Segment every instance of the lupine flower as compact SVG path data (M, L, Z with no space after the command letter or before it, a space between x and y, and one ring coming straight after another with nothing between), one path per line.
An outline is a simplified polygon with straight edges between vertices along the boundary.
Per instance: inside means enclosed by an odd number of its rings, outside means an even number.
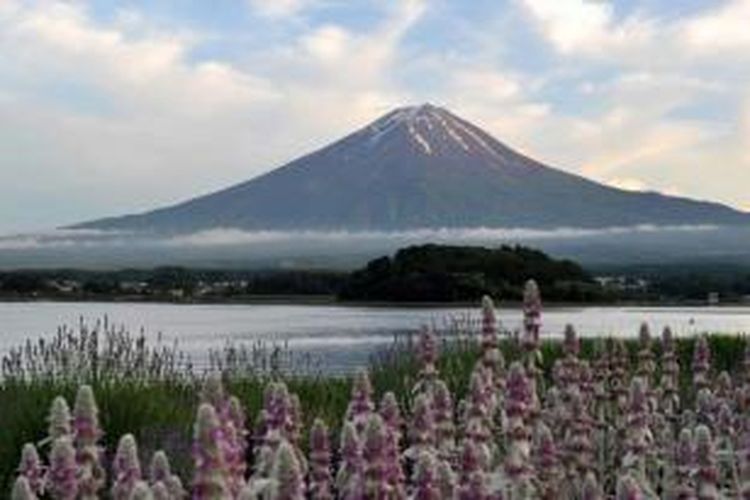
M162 484L168 493L170 499L181 499L185 497L186 493L179 477L172 473L168 457L164 451L160 450L155 452L152 458L149 469L149 476L152 486L155 498L159 496L156 490L156 484Z
M505 402L505 410L507 418L507 428L505 429L508 448L504 463L504 472L510 483L511 492L514 498L520 495L527 495L533 471L530 466L530 440L531 434L526 420L529 416L531 393L530 385L523 368L517 361L511 365L506 385L507 394Z
M406 455L415 460L417 459L422 451L435 451L436 437L434 416L430 398L425 394L420 394L415 400L413 409L409 435L411 446Z
M643 471L645 456L648 451L653 439L651 432L648 425L648 406L645 381L639 377L634 377L631 382L628 406L626 438L625 436L626 455L623 461L627 467L635 467L639 470Z
M535 351L539 346L539 337L541 325L541 311L542 307L541 296L538 286L534 280L528 280L525 285L523 295L524 335L522 341L524 348L528 351Z
M454 499L456 494L456 476L449 462L445 460L438 460L436 473L437 473L436 483L440 494L440 498L447 499Z
M226 460L224 454L225 447L224 438L216 411L212 405L204 403L199 406L196 422L194 428L194 436L193 453L195 468L193 486L193 498L197 500L221 498L229 498L228 474L226 468Z
M350 422L345 422L342 429L340 454L341 460L336 478L336 486L341 498L349 500L360 500L364 498L364 486L362 452L360 441L354 424Z
M433 330L429 327L425 326L421 330L417 347L417 356L421 364L420 377L422 381L427 382L431 380L437 373L436 365L438 357L438 351L437 342Z
M120 439L117 449L113 464L113 477L114 483L112 487L112 497L116 500L128 500L133 492L135 485L142 479L141 469L136 441L132 434L127 434Z
M487 485L486 477L483 470L484 464L484 460L474 442L468 438L462 442L459 468L460 474L459 478L458 497L461 500L468 500L483 499L487 498Z
M385 461L386 441L386 429L382 419L378 414L372 414L368 420L364 433L362 452L365 484L364 485L366 498L384 499L389 492L389 486L386 477L386 465Z
M346 418L354 423L355 427L359 433L363 432L365 427L374 408L372 401L372 387L370 383L369 376L365 370L359 370L356 374L353 385L350 402L347 409Z
M414 488L413 500L439 500L442 498L440 490L437 483L437 467L436 460L433 454L427 451L420 453L415 469L413 482Z
M475 369L471 376L469 388L468 399L465 403L462 419L463 434L465 438L473 441L478 448L481 456L483 466L488 462L490 455L489 442L491 435L491 404L486 386L486 380L482 372Z
M66 400L62 397L58 395L53 401L48 419L48 439L53 441L61 437L70 436L72 433L72 420L69 407Z
M498 344L496 319L493 301L490 297L485 295L482 299L482 334L481 345L483 353L485 353L496 348Z
M626 474L619 476L616 487L616 494L615 496L616 500L641 500L645 498L638 481L630 474Z
M637 355L638 360L637 375L641 377L647 385L650 388L652 378L655 371L654 355L653 354L651 345L652 341L649 325L645 322L641 324L639 332L639 349Z
M310 434L310 472L309 489L310 495L313 500L328 500L333 498L331 491L332 478L331 475L331 456L328 433L328 429L324 422L320 419L316 419L312 427Z
M447 385L444 381L438 380L434 385L432 396L432 408L434 419L436 446L438 450L438 456L443 459L449 459L453 454L455 447L455 437L454 410L452 397Z
M184 498L182 497L175 497L171 495L167 486L162 482L158 482L151 484L151 490L154 500L172 500L175 498Z
M38 498L33 489L30 485L28 479L24 476L19 476L16 480L13 487L11 495L11 500L36 500Z
M77 466L75 459L75 450L70 437L65 436L57 438L53 443L49 459L49 468L47 478L47 489L55 500L72 500L76 498L78 493Z
M79 388L76 398L73 411L73 427L74 445L76 449L76 456L79 469L79 496L84 499L94 498L98 497L98 491L104 487L106 478L105 472L101 462L102 450L98 443L103 434L99 424L98 409L91 386L85 385Z
M693 374L693 383L696 388L700 389L708 387L710 383L711 352L706 335L701 335L696 339L695 343L692 368Z
M695 430L695 444L697 464L698 468L697 473L697 493L699 498L709 500L721 498L718 490L719 472L717 466L717 459L713 441L709 428L704 425L699 425Z
M303 476L297 460L297 453L293 446L287 441L283 441L276 452L275 463L273 471L273 486L271 496L271 500L304 500L304 489Z
M154 498L153 492L147 483L143 481L138 481L133 488L131 494L128 498L128 500L153 500Z
M239 399L235 396L230 396L228 403L227 423L231 425L234 429L233 438L231 442L231 453L228 459L228 469L229 473L232 478L233 487L233 491L236 495L242 487L247 468L246 456L247 452L247 442L246 417L244 409Z
M31 443L27 443L23 446L21 460L18 469L19 475L24 477L28 481L28 485L33 493L39 495L44 491L45 473L45 469L40 460L36 447Z
M550 429L541 421L537 425L534 438L533 461L536 470L536 474L541 486L540 494L542 498L549 499L557 498L560 492L559 483L562 477L562 472L560 469L559 453Z
M585 477L583 484L581 488L581 500L604 500L604 495L598 482L593 472L588 472Z
M399 407L394 392L386 392L381 401L379 412L386 427L386 447L385 454L386 468L385 473L387 481L395 496L402 497L404 490L405 478L401 462L400 442L401 440L401 428L402 424Z

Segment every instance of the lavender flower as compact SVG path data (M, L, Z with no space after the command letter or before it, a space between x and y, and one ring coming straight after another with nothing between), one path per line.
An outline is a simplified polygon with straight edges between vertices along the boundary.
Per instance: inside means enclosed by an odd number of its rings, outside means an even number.
M98 409L91 386L84 385L79 388L74 405L73 416L73 431L77 462L79 467L79 496L84 499L98 497L98 491L104 487L106 478L105 472L101 462L102 450L98 443L103 434L99 424Z
M224 451L226 448L220 423L214 407L204 402L199 408L196 422L194 428L194 436L193 453L195 468L193 486L193 499L198 500L220 498L228 498L230 494Z
M304 490L303 475L300 469L295 448L288 441L283 441L276 452L275 463L273 471L273 486L271 494L271 500L304 500Z
M13 487L11 495L11 500L36 500L38 498L33 489L30 485L28 479L24 476L19 476L16 480Z
M29 487L34 494L40 495L44 491L45 481L45 469L40 460L36 447L31 443L27 443L23 446L21 460L18 469L18 473L27 480Z
M328 429L324 422L320 419L316 419L313 424L310 434L310 479L309 491L310 495L313 500L329 500L333 498L331 491L331 485L332 481L331 472L331 456L328 433Z
M116 500L128 500L133 492L136 484L140 481L142 477L136 440L132 434L127 434L120 439L117 449L113 464L113 476L114 483L112 487L112 498Z
M75 458L75 451L70 437L64 436L58 438L53 442L49 460L49 468L47 478L47 489L54 500L72 500L76 498L78 492L77 469Z

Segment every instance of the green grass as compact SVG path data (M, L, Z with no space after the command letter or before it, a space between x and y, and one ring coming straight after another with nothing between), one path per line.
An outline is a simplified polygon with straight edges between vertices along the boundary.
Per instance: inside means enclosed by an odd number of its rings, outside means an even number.
M0 491L7 491L18 461L22 445L26 442L40 443L46 435L46 415L54 397L61 394L72 404L75 392L80 383L89 383L93 387L100 409L106 450L113 450L120 436L131 431L139 441L144 463L156 449L165 449L173 460L175 468L185 477L189 477L192 423L198 404L201 377L167 372L153 378L142 374L127 376L118 372L123 369L132 369L132 365L116 367L110 366L104 377L102 373L65 373L54 376L14 377L5 372L5 378L0 383ZM322 416L334 431L338 429L349 399L351 380L347 378L329 378L318 376L283 377L292 392L297 393L301 401L304 428L309 429L314 418ZM377 399L386 391L394 391L406 410L411 406L410 392L418 374L418 364L412 349L403 347L393 348L372 359L371 378ZM441 375L458 401L466 392L470 374L479 354L479 349L473 340L444 341L438 367ZM272 375L235 368L225 382L229 391L239 397L244 404L249 418L254 421L260 408L264 386ZM739 336L715 335L710 338L713 371L717 373L722 370L737 372L742 368L745 339ZM689 382L694 339L676 339L681 369L683 397L690 401L693 392ZM542 367L546 377L550 376L553 363L561 354L560 343L547 341L542 344ZM507 360L518 359L517 347L510 341L503 341L501 346ZM581 357L590 359L596 340L581 339ZM631 355L631 367L635 367L636 340L627 340L626 344ZM653 343L658 367L659 349L658 342Z

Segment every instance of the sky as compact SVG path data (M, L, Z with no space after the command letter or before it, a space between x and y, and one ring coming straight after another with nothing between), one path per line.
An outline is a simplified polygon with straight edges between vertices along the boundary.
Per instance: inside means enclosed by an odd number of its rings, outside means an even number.
M44 230L98 217L143 211L180 201L247 180L339 138L396 107L428 102L444 107L487 130L506 144L550 165L616 186L712 200L750 211L750 0L291 0L92 0L88 1L0 0L0 233Z

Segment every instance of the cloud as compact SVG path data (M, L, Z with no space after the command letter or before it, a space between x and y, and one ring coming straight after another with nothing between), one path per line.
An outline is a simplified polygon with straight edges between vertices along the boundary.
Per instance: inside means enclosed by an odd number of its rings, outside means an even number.
M698 52L714 53L727 50L736 51L742 50L746 51L750 46L750 31L747 26L750 21L750 0L731 0L715 10L689 20L682 27L682 34L687 45Z
M275 18L292 16L300 12L304 9L315 3L314 0L248 0L250 7L257 12L265 16Z

